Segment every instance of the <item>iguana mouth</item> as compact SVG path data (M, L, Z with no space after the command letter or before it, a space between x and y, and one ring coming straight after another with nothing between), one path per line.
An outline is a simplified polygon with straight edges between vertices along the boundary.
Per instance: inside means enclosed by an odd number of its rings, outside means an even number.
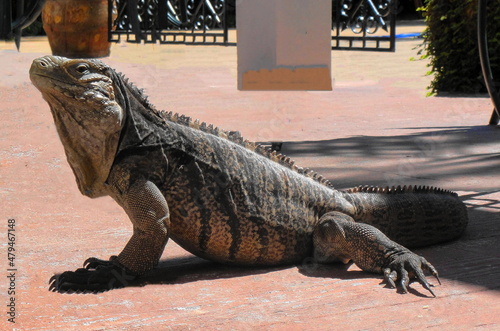
M77 95L85 91L84 87L80 88L76 85L67 83L53 77L46 75L38 73L34 73L35 78L32 75L32 80L35 85L41 89L42 93L54 96L57 94L61 94L67 97L79 100L87 100L81 95L83 94ZM41 78L39 83L37 81L37 77Z
M37 83L37 79L32 76L32 81L42 92L42 93L59 99L59 96L63 96L67 98L73 99L78 102L92 102L104 105L114 101L115 97L112 89L96 85L89 88L89 86L82 86L75 84L69 84L53 77L46 75L36 73L33 74L41 78L41 84Z

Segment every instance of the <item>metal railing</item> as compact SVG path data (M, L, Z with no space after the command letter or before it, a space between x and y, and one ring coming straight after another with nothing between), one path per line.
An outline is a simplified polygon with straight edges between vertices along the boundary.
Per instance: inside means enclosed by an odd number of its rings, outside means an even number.
M226 0L169 0L165 1L151 0L109 0L110 15L109 20L109 41L119 42L123 37L128 42L143 43L168 43L228 45L228 32L226 16Z
M396 29L396 10L397 0L333 0L332 28L333 32L332 39L332 49L341 50L384 51L395 52L396 37L395 33Z
M109 0L110 12L110 40L116 42L124 38L127 42L202 44L235 45L235 42L229 42L228 38L227 9L229 5L227 0ZM396 0L332 0L332 49L345 50L395 51L395 44ZM234 6L234 1L230 1L230 5Z

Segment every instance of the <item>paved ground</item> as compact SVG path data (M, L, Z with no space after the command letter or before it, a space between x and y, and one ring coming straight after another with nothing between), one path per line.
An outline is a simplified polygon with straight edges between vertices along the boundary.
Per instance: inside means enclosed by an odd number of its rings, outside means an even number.
M9 219L15 219L16 238L15 281L16 325L9 323L5 312L0 319L1 330L123 330L194 329L373 330L420 329L437 328L441 330L500 329L500 252L498 246L500 231L499 128L486 126L492 107L488 97L424 97L430 78L425 76L426 62L410 62L419 41L399 40L396 53L332 52L334 87L332 92L241 92L236 89L236 48L218 47L114 45L108 63L122 71L146 91L157 108L171 109L232 130L240 130L248 139L260 141L285 141L283 153L293 156L298 164L316 169L341 188L359 184L386 185L405 183L440 186L459 191L470 210L470 225L464 237L456 242L420 250L439 270L444 285L435 287L438 299L429 299L419 285L414 285L411 294L403 295L382 286L380 277L361 272L355 267L303 265L277 269L249 269L220 266L191 256L173 243L169 244L158 269L141 285L94 295L63 295L49 292L47 282L53 273L76 268L89 256L107 257L119 252L130 236L131 227L124 213L108 198L91 200L80 195L58 139L47 105L29 81L28 70L32 59L50 52L46 39L23 39L22 53L17 53L11 43L0 43L0 139L0 217L3 233L7 232ZM10 280L3 276L0 281L0 301L4 312L11 297L7 293ZM3 234L0 265L3 274L7 273L7 238ZM418 32L422 26L406 26L397 32Z

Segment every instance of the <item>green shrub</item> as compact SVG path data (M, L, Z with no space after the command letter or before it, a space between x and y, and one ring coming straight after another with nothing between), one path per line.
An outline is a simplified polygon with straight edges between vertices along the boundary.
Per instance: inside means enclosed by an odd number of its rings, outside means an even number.
M486 92L481 70L477 42L477 0L426 0L426 6L422 9L426 18L427 28L424 34L424 42L422 46L423 58L430 58L430 74L434 74L434 78L429 87L432 93L450 92L455 93L471 93ZM500 82L500 0L489 0L487 10L488 16L487 21L489 54L494 78Z

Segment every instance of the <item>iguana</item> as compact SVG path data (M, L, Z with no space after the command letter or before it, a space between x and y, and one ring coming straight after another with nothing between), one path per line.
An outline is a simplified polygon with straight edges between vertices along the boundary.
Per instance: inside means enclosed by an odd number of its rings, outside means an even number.
M100 291L125 285L119 279L133 279L145 274L157 265L169 238L188 251L200 257L226 264L257 266L294 264L311 258L320 263L352 261L365 271L384 274L385 280L394 288L397 283L405 294L411 280L416 280L435 296L423 272L428 271L439 280L437 270L422 257L404 248L435 244L456 238L463 233L468 221L466 208L455 193L437 188L410 186L385 188L365 187L337 190L322 176L311 170L297 167L292 160L265 147L243 139L238 132L222 130L182 115L156 110L141 91L122 75L99 60L73 59L51 56L34 59L30 72L31 79L49 105L68 160L82 194L92 198L109 195L123 208L133 224L133 234L121 253L106 260L90 258L84 262L84 268L64 272L51 278L50 289L54 291Z

